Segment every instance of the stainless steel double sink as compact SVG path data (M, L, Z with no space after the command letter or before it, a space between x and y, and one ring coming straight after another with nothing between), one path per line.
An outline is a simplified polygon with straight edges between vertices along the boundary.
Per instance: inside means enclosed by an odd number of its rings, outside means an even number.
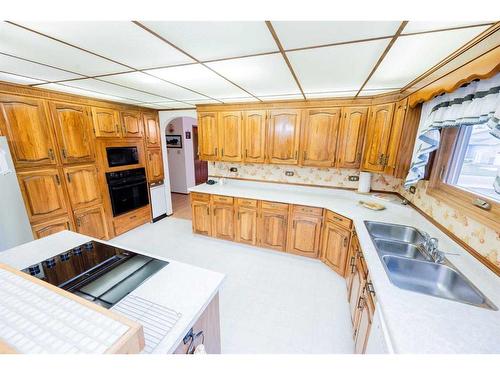
M423 232L413 227L387 223L368 221L364 222L391 283L402 289L451 300L493 310L498 310L494 304L444 257L443 263L437 263L426 251L424 244L428 236Z

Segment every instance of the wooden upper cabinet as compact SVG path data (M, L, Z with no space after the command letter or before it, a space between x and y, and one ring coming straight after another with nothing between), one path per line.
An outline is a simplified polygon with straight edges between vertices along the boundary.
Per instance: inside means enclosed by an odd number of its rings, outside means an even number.
M275 250L284 251L286 250L288 214L288 212L286 211L262 210L259 215L258 232L258 242L260 246L270 248Z
M237 162L242 161L242 113L238 111L236 112L222 112L218 114L219 138L220 155L219 160Z
M276 164L298 164L299 156L300 125L301 121L301 110L287 109L289 110L273 110L269 112L268 135L268 162Z
M343 277L344 275L346 261L349 249L348 247L350 235L350 231L336 225L329 221L327 221L323 229L323 234L321 250L321 260L331 267L336 272Z
M358 169L360 167L363 148L368 110L368 107L346 107L342 109L342 118L340 123L338 139L337 162L337 167L344 168Z
M105 108L92 107L92 114L94 130L96 137L100 138L103 137L110 137L117 138L121 137L120 121L119 112L113 109Z
M143 124L142 117L140 113L135 111L121 111L122 129L122 136L128 138L143 138Z
M199 137L198 144L199 150L198 150L200 159L210 161L214 161L218 160L219 154L219 148L218 143L219 139L218 134L217 117L217 113L213 112L200 112L198 116L198 133Z
M400 144L403 132L403 125L404 127L408 99L406 98L396 103L395 108L390 138L389 147L387 151L387 160L385 168L385 173L393 175L395 172L399 158L398 156L399 154Z
M335 160L337 137L341 111L340 108L333 108L331 109L313 109L305 111L304 119L302 129L300 164L307 166L330 167L335 165Z
M320 245L322 222L322 218L317 216L312 216L296 213L292 215L288 230L287 251L294 254L315 258L317 257Z
M92 141L90 133L92 126L88 108L84 106L61 103L51 102L49 104L55 129L56 137L59 147L60 156L63 163L87 162L95 160Z
M27 211L30 221L34 221L41 220L67 213L66 201L64 192L61 183L61 178L57 169L44 169L26 172L18 172L18 177L19 183Z
M98 204L102 202L102 197L98 180L96 165L85 165L81 166L64 167L64 171L69 198L73 209L77 209Z
M265 151L266 145L266 110L260 111L247 111L243 112L243 133L244 137L243 158L244 162L249 163L264 163L266 159Z
M160 148L146 150L147 158L147 176L149 182L154 182L162 180L164 179L163 167L162 152Z
M0 106L1 110L0 123L3 129L3 133L7 135L14 163L18 167L23 167L43 165L51 165L56 164L55 153L55 145L51 128L48 123L47 114L44 101L42 100L11 96L2 96L0 99Z
M74 212L74 216L76 224L76 228L77 232L86 235L100 239L108 239L108 231L103 207L100 204L99 206L87 208L80 210Z
M367 126L362 165L361 169L366 171L379 172L384 172L387 161L391 133L392 123L395 105L393 102L389 104L385 104L373 106L370 109L369 117Z
M161 137L159 125L156 114L150 113L143 113L143 119L146 136L146 147L161 147Z

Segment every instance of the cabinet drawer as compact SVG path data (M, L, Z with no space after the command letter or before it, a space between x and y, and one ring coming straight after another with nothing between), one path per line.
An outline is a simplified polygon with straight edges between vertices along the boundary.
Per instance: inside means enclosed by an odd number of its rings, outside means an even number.
M237 201L237 205L243 207L249 207L256 208L257 206L257 200L249 199L238 198Z
M210 199L210 194L192 192L190 193L191 199L191 201L199 201L208 202Z
M284 211L288 210L288 204L275 202L266 201L262 201L261 204L261 208L265 210L277 210Z
M216 195L212 195L212 202L216 203L229 204L233 204L234 198L232 197Z
M323 209L321 208L305 206L295 205L293 207L293 213L298 213L310 215L321 216L323 215Z
M114 224L115 234L119 235L125 232L150 221L150 207L149 205L142 208L136 210L129 213L124 214L114 218Z
M326 219L335 223L345 228L350 229L353 222L349 219L333 212L328 210L326 212Z

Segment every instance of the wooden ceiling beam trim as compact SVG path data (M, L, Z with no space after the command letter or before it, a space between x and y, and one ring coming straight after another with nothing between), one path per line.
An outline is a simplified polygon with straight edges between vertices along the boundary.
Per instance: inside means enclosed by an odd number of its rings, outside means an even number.
M403 30L408 23L410 21L403 21L398 29L385 49L379 58L377 62L368 76L354 97L357 98L358 96L371 78L378 68L392 47L395 42L401 34Z

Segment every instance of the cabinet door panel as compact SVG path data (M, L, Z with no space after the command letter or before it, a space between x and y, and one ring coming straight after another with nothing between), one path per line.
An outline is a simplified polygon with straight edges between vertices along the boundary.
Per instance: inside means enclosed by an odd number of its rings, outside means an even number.
M242 117L241 112L223 112L218 115L219 135L220 160L237 162L242 160Z
M360 167L365 133L368 110L368 107L347 107L342 109L343 113L339 129L339 138L337 156L337 166L340 168L349 168L356 169Z
M119 112L113 109L93 107L92 110L92 115L95 135L99 138L102 137L111 137L116 138L121 137L120 123Z
M248 163L265 163L266 131L266 111L245 111L243 115L244 139L244 161Z
M232 205L220 205L214 204L211 209L212 215L212 235L218 238L229 240L234 240L234 214Z
M277 164L298 164L298 157L300 134L301 110L272 110L270 114L268 133L268 138L269 162Z
M340 118L340 108L334 109L321 109L307 110L305 115L304 124L302 129L301 160L301 165L325 167L334 166L336 149L338 127Z
M346 258L347 258L349 238L350 236L350 231L339 227L327 221L323 230L322 248L321 255L321 259L340 275L344 276Z
M77 166L64 168L66 183L71 204L73 209L78 209L80 208L98 204L102 202L102 197L98 180L96 165L86 165L84 166Z
M270 211L262 211L261 213L258 231L259 245L265 247L281 251L286 251L287 227L287 222L288 214Z
M368 171L379 172L383 172L385 168L385 159L388 153L394 108L394 103L390 104L378 105L370 108L370 113L366 132L366 136L364 148L362 169Z
M130 138L142 138L143 134L143 124L141 116L139 112L121 112L122 124L123 129L122 130L123 137Z
M88 162L94 160L94 153L90 134L91 124L88 110L85 106L71 105L51 102L50 107L61 157L63 163Z
M356 322L356 314L357 312L359 299L361 296L363 284L363 274L358 261L357 264L352 275L351 290L349 297L349 303L351 315L351 320L354 327Z
M51 129L47 120L47 115L44 102L40 100L21 97L3 97L0 100L1 118L1 123L8 138L10 148L14 162L17 167L23 167L43 165L52 165L56 164L55 155L55 144L52 136Z
M192 224L193 232L196 233L210 236L212 232L211 229L211 225L210 208L208 202L196 201L192 201Z
M163 180L164 176L163 169L162 150L158 148L159 149L147 149L146 151L147 155L147 159L148 177L149 182L154 182L158 181Z
M403 132L403 127L404 125L408 99L407 98L396 103L392 125L389 146L387 152L387 162L385 168L385 173L388 174L394 175L399 157L399 148L401 139Z
M372 319L371 314L367 305L367 297L364 292L360 298L358 306L358 318L356 323L355 332L355 354L364 354L365 352L370 330L372 323Z
M47 169L25 172L18 172L18 178L21 190L27 210L30 221L45 219L49 217L65 214L67 213L64 191L61 185L61 178L57 169Z
M213 161L218 160L219 156L218 136L217 113L211 112L201 112L198 116L198 133L199 139L198 144L199 150L198 150L200 159L209 161Z
M322 220L320 217L307 216L303 215L293 215L290 225L291 226L288 230L289 234L288 239L287 251L299 255L316 258L318 255L320 240Z
M256 245L257 241L257 210L239 207L237 211L236 223L235 240L238 242Z
M108 239L108 233L104 211L102 206L98 206L96 207L88 208L74 212L74 217L75 219L77 232L86 235L100 239Z
M66 216L52 220L46 221L40 224L33 225L32 228L33 234L36 239L42 238L61 231L66 230L72 230L72 225L68 217Z
M146 141L147 147L161 147L161 141L160 130L156 115L151 113L146 113L143 115L143 119L146 135Z

